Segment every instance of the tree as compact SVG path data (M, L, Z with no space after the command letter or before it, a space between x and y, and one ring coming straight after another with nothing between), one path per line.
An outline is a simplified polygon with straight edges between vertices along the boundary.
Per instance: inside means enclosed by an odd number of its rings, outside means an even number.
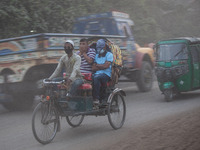
M7 0L3 0L1 1L0 2L0 20L1 24L0 25L0 29L1 37L13 37L13 35L20 35L20 33L23 33L24 28L26 28L30 20L31 22L31 18L28 15L28 13L24 6L16 0L6 1Z
M165 38L181 36L196 36L200 35L199 25L200 23L200 19L199 15L200 11L200 1L198 0L188 1L182 2L182 0L171 1L167 0L125 0L121 1L117 0L86 0L82 1L78 0L41 0L43 1L35 0L0 0L0 39L5 38L25 35L39 33L46 33L44 32L53 33L70 33L74 22L75 18L86 15L111 11L112 10L121 11L129 14L131 19L134 21L135 25L133 28L134 36L136 40L139 44L143 44L151 42L155 42L161 39Z
M86 0L82 1L76 0L43 0L42 2L39 0L0 0L0 23L1 21L0 27L1 33L0 38L5 38L25 35L32 34L30 31L34 33L50 32L53 33L57 32L60 33L65 33L70 32L74 22L75 18L92 13L95 13L101 10L100 8L103 6L103 2L96 0Z
M135 24L133 28L134 35L135 39L138 43L143 44L153 42L156 40L159 35L159 34L155 19L149 15L149 10L146 3L146 0L134 0L136 1L128 0L119 1L113 0L107 0L109 1L104 0L104 3L107 3L107 10L114 10L121 11L129 14L131 19L133 20Z

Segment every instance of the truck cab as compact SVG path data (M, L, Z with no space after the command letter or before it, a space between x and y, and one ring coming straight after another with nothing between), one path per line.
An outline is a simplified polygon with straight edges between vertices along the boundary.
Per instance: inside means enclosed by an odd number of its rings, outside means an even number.
M76 19L73 30L73 33L78 34L87 34L106 35L115 35L133 37L131 29L131 26L135 25L134 24L134 22L130 19L128 14L120 12L113 11L111 12L103 13L94 15L90 15L85 17L81 17Z

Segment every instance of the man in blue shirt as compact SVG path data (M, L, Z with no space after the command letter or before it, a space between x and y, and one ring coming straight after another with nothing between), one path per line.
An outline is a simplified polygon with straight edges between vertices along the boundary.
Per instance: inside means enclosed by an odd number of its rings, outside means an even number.
M96 55L94 63L92 67L92 70L95 71L93 78L93 99L94 99L93 103L95 104L99 104L100 102L100 88L102 87L104 90L106 87L106 83L110 80L111 76L112 70L113 54L110 52L106 51L106 44L104 39L99 39L97 42L96 46L97 50L97 55ZM104 92L103 94L105 94Z

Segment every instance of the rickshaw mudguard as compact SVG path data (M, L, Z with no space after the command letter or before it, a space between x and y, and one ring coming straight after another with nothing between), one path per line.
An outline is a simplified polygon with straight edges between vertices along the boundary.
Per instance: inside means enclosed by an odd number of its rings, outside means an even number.
M126 96L126 94L122 89L116 88L115 88L109 96L108 99L107 103L110 103L113 97L116 93L120 93L122 96Z
M162 88L165 89L170 89L174 87L175 86L173 82L165 82L164 84L163 82Z

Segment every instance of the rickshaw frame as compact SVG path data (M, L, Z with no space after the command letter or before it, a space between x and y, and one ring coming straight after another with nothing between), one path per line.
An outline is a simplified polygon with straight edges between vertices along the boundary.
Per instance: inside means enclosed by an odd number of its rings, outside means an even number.
M108 115L108 118L109 122L113 129L118 129L122 127L124 123L126 114L126 107L125 103L124 98L126 95L124 91L118 88L114 88L109 95L107 101L107 105L94 106L90 107L86 107L86 110L77 110L73 111L69 109L68 111L64 111L59 103L59 98L58 94L54 90L56 85L61 85L65 83L65 81L56 82L54 81L47 81L43 80L44 85L46 88L48 94L47 96L42 98L40 102L36 107L33 113L32 120L32 129L35 139L39 142L43 144L47 144L51 142L54 138L56 134L57 131L60 131L60 117L66 117L66 119L68 123L71 127L77 127L82 123L84 116L94 115L95 116L103 116ZM113 117L112 114L116 115L121 115L120 113L122 113L121 120L119 122L115 122ZM89 98L91 103L92 103L92 99L91 97L83 96L79 96L79 98L85 99ZM38 119L39 125L37 125L37 116L38 114L42 116ZM66 100L65 103L70 106L70 100ZM42 126L42 131L38 130L37 131L38 126ZM73 118L79 118L73 122ZM40 135L41 133L45 133L45 135ZM78 97L71 97L75 99ZM52 125L49 127L47 126ZM47 127L47 132L46 130ZM54 131L49 131L52 130ZM53 133L48 133L51 132ZM50 137L45 137L48 136Z

